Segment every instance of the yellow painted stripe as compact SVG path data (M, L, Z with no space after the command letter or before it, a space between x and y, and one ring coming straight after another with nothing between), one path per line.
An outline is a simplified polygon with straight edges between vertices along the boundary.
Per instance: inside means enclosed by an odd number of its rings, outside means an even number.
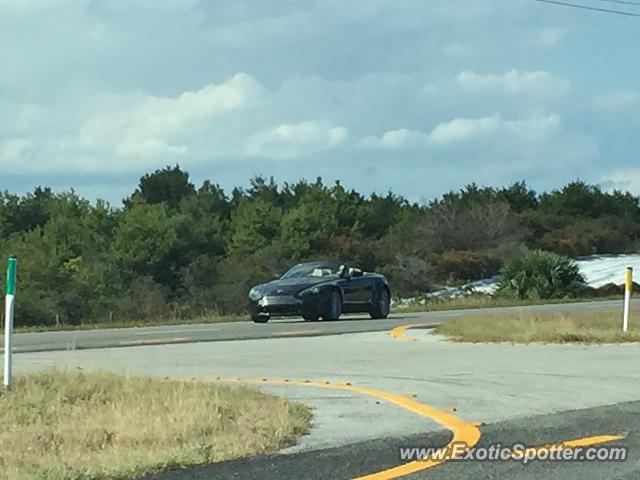
M466 443L467 449L477 444L480 438L480 432L477 426L426 404L422 404L406 396L366 387L356 386L344 382L332 383L325 381L297 380L270 380L265 378L244 380L237 378L224 378L211 376L207 379L214 381L249 383L259 384L296 385L343 390L362 394L385 400L412 412L431 419L452 432L452 438L448 444L442 447L441 451L453 451L453 444ZM354 480L388 480L420 471L436 466L454 458L450 457L445 460L421 460L411 462L360 477ZM446 458L445 454L440 456L436 453L433 458Z
M323 332L323 330L317 329L313 330L301 330L293 331L277 332L272 335L276 336L292 336L299 335L318 334Z
M633 276L633 268L629 266L626 270L625 283L625 289L627 292L631 292L633 288L632 278Z
M347 382L340 382L332 383L328 381L303 379L299 380L258 378L244 379L237 377L226 378L209 376L207 380L214 381L259 384L286 385L296 385L343 390L362 394L382 399L419 415L430 418L453 433L453 437L448 444L432 454L432 459L414 461L388 469L358 477L352 480L389 480L414 473L443 464L456 458L450 454L458 451L452 447L454 443L464 442L467 446L466 450L476 445L480 438L479 427L482 422L468 422L428 405L417 402L409 397L367 387L355 386ZM584 437L530 448L513 453L512 458L521 458L526 455L530 457L544 450L580 447L586 447L623 439L627 437L627 433L618 433ZM461 456L465 452L459 452Z
M414 340L406 334L406 329L417 327L421 324L407 324L409 325L404 325L396 327L390 330L389 333L390 336L399 340L408 341Z
M558 450L569 448L582 447L586 447L623 439L627 437L627 433L620 433L616 434L597 435L568 440L525 449L515 452L511 456L514 458L532 457L543 451Z
M175 337L168 339L151 339L137 340L125 341L119 342L119 345L124 346L151 345L158 344L172 343L183 342L189 339L186 337Z

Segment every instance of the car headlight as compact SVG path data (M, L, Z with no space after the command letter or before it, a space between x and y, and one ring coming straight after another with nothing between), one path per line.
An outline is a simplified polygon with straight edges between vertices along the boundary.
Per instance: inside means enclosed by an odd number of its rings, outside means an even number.
M300 296L304 296L315 295L321 292L319 287L313 287L302 291L301 293L300 291Z
M254 301L258 301L259 300L263 297L263 293L261 288L257 287L253 287L249 292L249 298Z

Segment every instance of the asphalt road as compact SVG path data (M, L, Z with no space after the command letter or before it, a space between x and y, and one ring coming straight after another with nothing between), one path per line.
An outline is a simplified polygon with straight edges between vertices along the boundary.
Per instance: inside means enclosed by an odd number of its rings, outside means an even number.
M640 476L640 402L629 402L614 405L501 422L483 427L481 440L477 446L490 448L491 444L509 447L518 444L530 446L547 444L572 438L579 438L589 434L596 435L603 431L616 431L628 433L626 438L606 444L607 447L623 447L627 449L627 459L623 461L578 461L565 462L536 460L526 464L519 461L486 461L468 460L447 462L437 467L403 477L408 479L453 480L484 479L535 480L544 479L579 480L590 479L637 480ZM378 439L345 446L285 455L279 454L258 456L147 476L140 480L201 480L222 479L245 480L278 480L288 478L316 480L355 478L394 467L400 462L400 449L408 447L437 447L446 443L450 437L444 430L423 435Z
M383 331L408 323L428 326L440 323L449 318L476 313L490 314L514 311L576 311L608 309L621 307L621 301L602 301L565 304L496 308L476 310L458 310L434 312L395 314L384 320L373 320L366 316L347 316L340 320L328 322L305 322L299 318L273 320L266 324L255 324L251 322L158 326L151 327L29 333L16 334L14 338L14 351L18 353L43 351L72 350L166 344L241 340L304 336L338 335L356 333ZM634 305L640 305L637 300Z

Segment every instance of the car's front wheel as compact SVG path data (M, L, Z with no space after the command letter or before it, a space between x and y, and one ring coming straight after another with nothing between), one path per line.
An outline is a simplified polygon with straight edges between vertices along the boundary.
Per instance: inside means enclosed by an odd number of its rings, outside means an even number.
M385 288L379 293L377 301L375 305L370 312L370 316L375 319L382 319L386 318L389 314L390 310L390 298L389 291Z
M324 320L338 320L342 312L342 298L339 291L333 289L330 293L325 306L324 311L322 316Z
M254 323L266 323L269 321L270 317L267 315L252 315L251 318Z

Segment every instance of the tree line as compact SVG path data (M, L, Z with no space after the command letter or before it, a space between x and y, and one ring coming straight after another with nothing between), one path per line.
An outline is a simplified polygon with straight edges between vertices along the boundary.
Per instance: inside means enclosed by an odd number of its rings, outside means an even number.
M0 194L0 253L4 259L11 254L19 257L19 297L15 318L18 325L53 324L57 318L66 323L180 317L243 312L246 302L246 292L251 285L271 278L296 262L317 258L343 259L366 270L376 270L388 275L395 295L409 296L428 292L442 284L460 283L497 274L505 263L527 250L540 249L574 257L597 253L620 253L637 251L640 246L640 199L630 193L602 191L599 187L576 180L557 190L537 194L522 181L503 188L482 187L472 184L420 205L393 193L364 195L340 184L326 185L320 179L280 185L273 180L255 176L247 188L235 188L229 193L209 180L196 187L185 171L175 165L144 175L133 193L117 208L101 200L91 202L70 191L57 193L43 186L24 196L6 192Z

